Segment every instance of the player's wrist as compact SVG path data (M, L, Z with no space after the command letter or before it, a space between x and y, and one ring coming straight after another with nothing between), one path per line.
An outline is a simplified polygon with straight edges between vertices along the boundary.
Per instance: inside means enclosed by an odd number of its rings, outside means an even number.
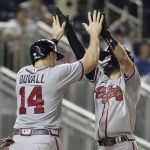
M94 39L99 37L99 34L95 33L89 33L91 39Z
M61 31L60 33L56 34L53 35L52 38L58 40L58 41L62 38L63 34Z
M57 35L55 34L53 34L52 39L55 39L59 41L59 37L57 33Z
M108 29L105 33L104 37L103 35L102 37L106 42L110 48L110 50L114 50L117 45L118 45L118 42L113 36L109 30Z

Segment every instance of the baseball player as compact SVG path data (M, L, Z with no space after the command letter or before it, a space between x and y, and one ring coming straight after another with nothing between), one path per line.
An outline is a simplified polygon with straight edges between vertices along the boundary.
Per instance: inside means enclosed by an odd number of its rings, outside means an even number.
M96 139L98 143L98 150L138 150L137 144L133 135L134 128L135 124L136 114L136 107L138 103L139 99L140 81L140 77L138 72L134 64L134 58L131 52L125 48L119 43L117 41L108 30L108 27L104 18L102 27L101 36L104 38L108 45L108 47L105 51L101 51L99 56L101 68L97 67L91 72L85 75L89 81L93 83L94 87L95 110L96 120ZM77 38L77 37L72 26L69 22L68 18L65 17L57 7L57 13L62 20L67 20L66 29L66 33L70 44L75 54L77 59L80 59L84 55L85 51L84 47Z
M73 83L82 79L83 75L89 72L96 67L98 62L99 57L99 40L98 38L102 28L103 15L95 10L92 14L89 11L88 15L89 25L83 24L86 30L90 36L90 41L88 49L83 58L79 61L69 64L64 64L56 66L56 60L62 59L64 57L57 48L57 44L58 40L62 37L64 32L65 22L61 25L60 24L58 16L53 17L53 40L43 39L39 40L32 44L30 51L32 65L26 66L21 69L17 74L16 83L17 109L17 118L14 126L13 139L16 142L10 146L8 150L60 150L61 148L60 134L61 124L61 109L62 101L66 88Z

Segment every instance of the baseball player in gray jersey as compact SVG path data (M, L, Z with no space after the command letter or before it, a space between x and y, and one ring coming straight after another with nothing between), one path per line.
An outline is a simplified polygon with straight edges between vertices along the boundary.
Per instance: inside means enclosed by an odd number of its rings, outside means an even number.
M94 11L92 15L90 11L88 14L89 25L83 24L86 30L90 36L90 41L88 49L84 56L81 60L74 63L55 66L56 60L63 58L63 55L59 52L57 48L57 44L58 40L62 37L64 32L65 21L61 26L58 17L59 16L53 17L53 37L56 38L52 40L42 39L32 44L30 51L32 65L26 66L21 69L17 74L16 85L17 107L17 118L14 126L13 139L16 142L10 146L8 150L61 150L61 142L59 136L60 131L61 127L61 110L62 100L64 96L64 93L67 87L77 81L81 80L84 74L86 74L96 67L98 63L99 55L99 40L98 38L102 28L103 15L100 14L100 12Z
M140 77L138 72L134 64L134 58L131 52L125 48L119 43L114 38L109 31L104 17L102 28L101 35L105 40L109 46L105 51L101 51L99 58L101 67L99 69L99 66L86 75L89 81L93 83L94 89L95 108L96 124L96 139L98 142L98 150L138 150L137 145L133 133L135 124L136 116L136 107L138 103L139 99ZM69 22L68 18L63 15L61 11L57 7L55 12L57 13L62 20L67 20L66 28L65 29L69 43L73 50L75 54L77 59L79 59L85 54L85 49L78 39L71 24Z

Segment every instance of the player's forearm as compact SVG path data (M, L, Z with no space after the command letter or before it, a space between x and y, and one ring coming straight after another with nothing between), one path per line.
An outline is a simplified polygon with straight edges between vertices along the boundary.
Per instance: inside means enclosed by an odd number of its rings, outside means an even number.
M119 63L122 70L127 77L129 77L133 74L134 70L134 64L128 56L128 55L125 50L119 42L118 44L113 51L113 52L117 59Z
M71 24L68 24L68 25L65 31L66 31L67 38L72 49L78 61L79 59L80 61L81 57L82 59L86 51L84 47L80 41L78 39L74 30L74 29Z
M114 50L113 51L113 52L116 57L118 61L121 66L121 67L125 67L125 65L128 69L130 66L133 66L133 64L129 57L128 56L123 46L119 43L118 43Z
M77 37L73 27L69 22L67 26L65 29L68 41L77 59L78 60L82 59L86 52L85 48L79 40L78 37ZM95 73L95 69L93 69L90 73L86 74L86 78L91 81L94 80Z
M110 49L116 57L120 64L122 65L126 64L129 60L127 55L124 49L120 43L114 38L110 31L106 29L105 34L102 35L103 39L104 38L108 45Z
M90 38L90 43L88 48L82 60L85 70L85 74L89 73L91 71L96 67L98 63L100 50L99 49L100 44L99 46L99 40L97 36L91 35Z
M122 65L128 61L128 58L127 54L124 49L120 43L119 42L113 51L112 51L116 57L120 64L122 64Z

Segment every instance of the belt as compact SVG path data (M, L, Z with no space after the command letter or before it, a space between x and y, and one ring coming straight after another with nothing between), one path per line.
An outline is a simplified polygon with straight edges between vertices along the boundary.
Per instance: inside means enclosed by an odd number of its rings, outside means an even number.
M36 135L46 135L59 136L59 130L57 129L14 129L13 135L29 136Z
M100 147L101 146L112 146L118 143L124 142L127 141L134 141L135 139L136 138L130 139L129 139L127 135L120 135L122 136L111 137L107 137L102 139L98 141Z

